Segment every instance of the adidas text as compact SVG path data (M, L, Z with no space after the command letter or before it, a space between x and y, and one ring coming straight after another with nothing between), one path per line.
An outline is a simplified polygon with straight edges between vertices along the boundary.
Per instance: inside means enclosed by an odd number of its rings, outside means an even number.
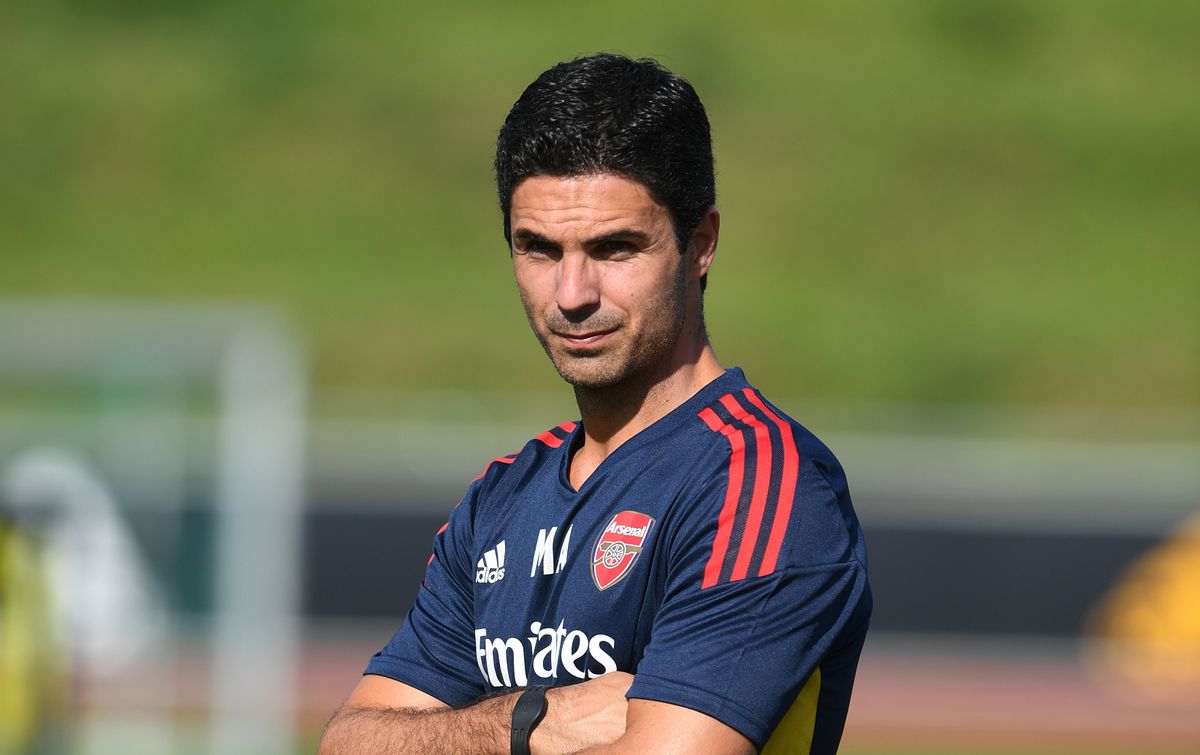
M481 584L489 584L497 582L503 579L505 575L505 557L506 541L501 541L492 549L485 552L482 558L478 559L475 581Z

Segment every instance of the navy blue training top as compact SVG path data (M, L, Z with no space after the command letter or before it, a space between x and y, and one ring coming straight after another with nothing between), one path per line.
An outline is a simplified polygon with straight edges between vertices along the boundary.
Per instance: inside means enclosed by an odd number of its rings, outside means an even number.
M676 409L617 448L576 491L568 480L569 456L582 439L578 423L564 423L529 442L518 454L495 459L473 483L436 537L425 580L402 626L364 671L401 681L457 708L485 695L531 684L566 685L621 669L636 675L628 696L682 705L713 717L742 733L764 752L836 752L871 609L864 542L839 462L819 440L764 399L736 368L725 372Z

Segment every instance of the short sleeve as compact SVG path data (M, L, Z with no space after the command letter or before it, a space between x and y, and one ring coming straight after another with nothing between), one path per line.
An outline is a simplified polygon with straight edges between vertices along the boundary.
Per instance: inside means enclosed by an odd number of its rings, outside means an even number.
M484 694L482 678L469 640L473 635L472 605L473 599L470 560L474 498L479 489L476 483L451 514L447 523L434 538L433 554L414 604L400 628L385 647L371 659L364 673L385 676L410 685L453 707L460 707L476 700Z
M712 556L727 484L717 479L692 506L687 522L673 537L663 599L628 696L677 704L709 715L736 729L761 749L824 657L855 639L860 643L870 603L865 566L852 556L822 563L829 554L853 554L846 541L856 534L847 532L837 495L820 476L801 474L786 538L797 541L840 541L806 553L794 543L783 542L778 563L766 575L755 571L706 582L705 566Z

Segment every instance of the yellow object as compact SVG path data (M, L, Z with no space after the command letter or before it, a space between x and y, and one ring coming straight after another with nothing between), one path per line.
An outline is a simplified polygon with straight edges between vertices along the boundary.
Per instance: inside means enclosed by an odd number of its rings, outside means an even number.
M760 755L807 755L810 751L815 728L817 708L821 685L821 676L819 666L812 674L762 750Z
M48 629L45 596L36 545L29 537L4 520L0 519L0 753L21 752L29 746L41 723L45 696L45 633Z
M1166 540L1134 564L1103 601L1095 613L1092 628L1096 639L1095 668L1105 679L1138 696L1156 699L1200 700L1200 515L1195 515Z

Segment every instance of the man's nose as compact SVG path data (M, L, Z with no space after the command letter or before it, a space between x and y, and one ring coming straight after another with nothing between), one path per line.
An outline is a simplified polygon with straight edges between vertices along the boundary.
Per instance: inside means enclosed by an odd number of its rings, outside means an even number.
M565 253L560 261L559 266L556 303L562 312L587 316L600 305L599 279L596 261L586 254L580 253Z

